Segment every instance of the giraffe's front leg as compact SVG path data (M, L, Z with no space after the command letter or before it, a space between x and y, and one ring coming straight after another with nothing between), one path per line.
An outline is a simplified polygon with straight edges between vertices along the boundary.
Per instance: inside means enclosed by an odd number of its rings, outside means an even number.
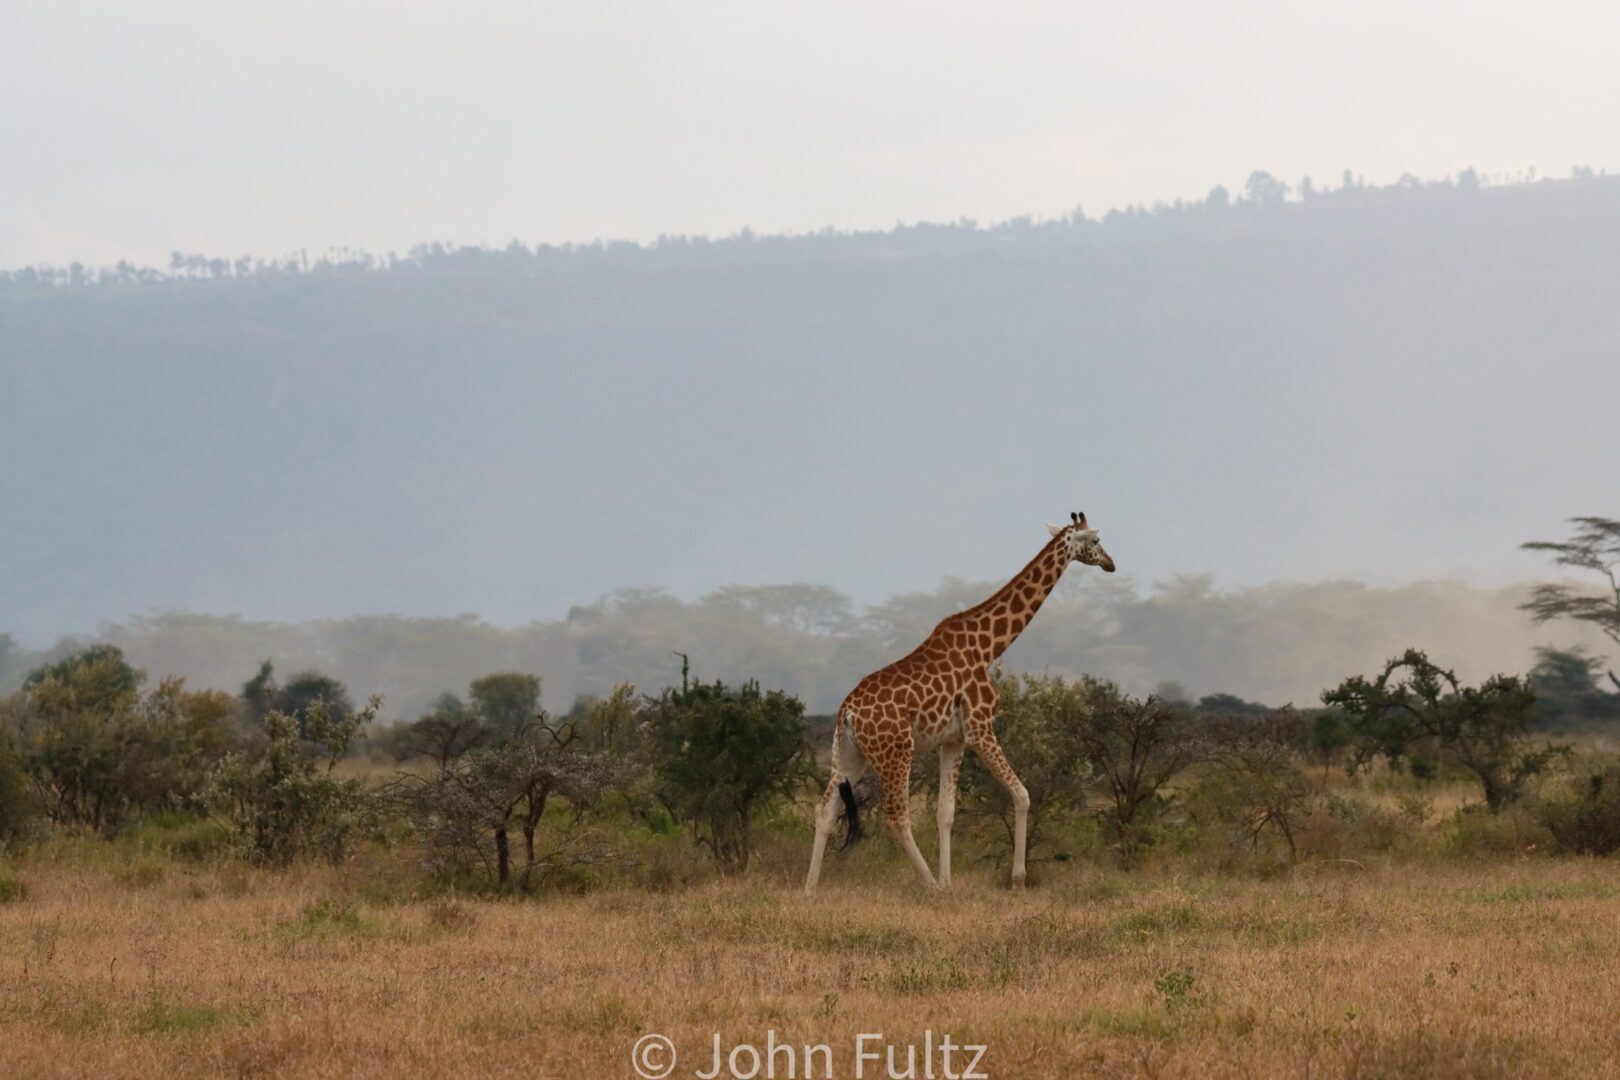
M989 771L1007 790L1014 806L1014 846L1011 884L1014 889L1022 889L1026 878L1026 845L1028 814L1030 801L1027 789L1015 773L996 739L994 728L999 696L992 682L987 679L981 683L969 686L967 693L971 705L963 726L966 740Z
M1014 889L1022 889L1026 876L1026 840L1028 813L1030 801L1026 787L1019 779L1002 751L990 725L986 724L983 734L971 744L985 766L1008 791L1014 806L1014 845L1011 884Z
M939 832L939 865L938 884L942 889L951 883L951 835L955 812L957 784L965 749L964 743L946 744L939 747L939 790L936 814Z

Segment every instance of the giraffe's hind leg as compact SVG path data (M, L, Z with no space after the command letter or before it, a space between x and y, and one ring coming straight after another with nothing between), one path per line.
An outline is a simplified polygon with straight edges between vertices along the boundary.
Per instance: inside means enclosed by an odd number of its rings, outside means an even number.
M817 886L828 839L838 819L840 801L839 786L846 782L835 767L830 782L817 804L815 814L815 833L812 854L805 889L807 894L813 894Z
M908 737L904 743L873 763L879 773L883 788L886 825L907 854L926 886L936 888L937 884L931 869L917 846L912 829L909 812L909 791L911 760L911 743Z
M817 804L815 812L815 833L811 860L806 882L806 894L813 894L818 884L828 840L836 825L842 806L849 821L849 831L845 847L861 837L852 795L846 797L841 789L860 780L867 768L867 763L856 742L852 728L852 717L842 713L835 729L832 753L832 773L831 780Z

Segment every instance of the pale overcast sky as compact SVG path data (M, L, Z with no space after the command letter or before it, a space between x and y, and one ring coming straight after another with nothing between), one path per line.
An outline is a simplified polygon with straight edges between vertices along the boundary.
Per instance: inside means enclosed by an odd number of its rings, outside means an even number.
M173 248L223 257L351 247L380 253L431 240L494 244L705 233L886 227L900 220L998 220L1200 196L1216 182L1237 188L1252 169L1334 183L1346 167L1375 182L1459 172L1566 175L1571 166L1620 167L1619 7L1609 3L1390 2L1122 3L730 3L420 3L361 0L101 3L0 1L0 265L165 261Z

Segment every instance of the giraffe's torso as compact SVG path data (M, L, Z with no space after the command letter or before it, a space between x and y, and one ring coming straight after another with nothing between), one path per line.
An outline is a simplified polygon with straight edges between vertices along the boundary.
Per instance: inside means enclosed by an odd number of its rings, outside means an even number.
M862 678L840 707L839 724L847 724L862 757L875 764L896 755L910 757L913 750L973 741L974 726L992 723L995 694L988 669L1026 626L1063 571L1066 559L1055 545L1049 545L1021 573L983 604L946 618L914 652Z
M870 760L891 744L918 745L921 749L944 742L960 742L963 705L979 697L979 684L988 681L988 659L972 654L957 642L968 642L970 631L941 628L911 654L864 677L846 698L840 710L850 721L860 749ZM977 633L970 638L977 643Z

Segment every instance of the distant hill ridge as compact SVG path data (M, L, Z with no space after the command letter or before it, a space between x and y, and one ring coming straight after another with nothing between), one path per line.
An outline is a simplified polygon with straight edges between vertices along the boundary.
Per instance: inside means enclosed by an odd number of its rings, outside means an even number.
M1189 571L1234 584L1349 577L1385 584L1460 573L1488 583L1530 579L1543 569L1516 544L1559 533L1565 516L1598 509L1616 460L1611 411L1620 393L1620 181L1606 176L1484 187L1473 178L1296 192L1259 173L1241 195L1064 221L908 226L886 232L507 249L420 247L407 256L257 263L178 256L171 270L14 270L0 277L0 627L34 644L148 611L189 610L292 623L375 610L434 617L472 611L504 626L557 617L582 599L645 581L693 598L731 582L825 581L860 602L929 588L946 575L993 582L1013 572L1041 543L1043 521L1087 509L1125 571L1150 581Z
M142 266L121 262L113 266L37 266L0 269L0 284L22 287L135 284L337 273L501 274L521 270L597 268L604 262L660 264L715 260L769 262L822 259L832 255L864 254L881 258L901 255L980 252L988 248L1015 248L1032 240L1061 245L1134 237L1146 230L1189 238L1201 233L1228 240L1234 228L1293 227L1304 217L1342 221L1347 215L1388 215L1392 208L1421 209L1425 216L1498 218L1503 210L1531 199L1540 210L1580 215L1590 208L1586 200L1568 198L1568 185L1581 185L1590 197L1606 186L1609 199L1620 177L1578 166L1570 178L1515 178L1489 185L1471 168L1452 178L1426 181L1409 175L1390 185L1369 185L1346 171L1338 188L1305 181L1292 185L1261 170L1253 173L1241 193L1217 185L1203 199L1133 205L1088 218L1082 209L1052 220L1026 216L986 225L973 221L901 223L889 230L825 230L793 234L759 234L748 228L722 237L670 235L645 244L625 240L529 245L515 239L503 247L434 242L418 244L405 254L377 254L341 248L269 258L173 252L167 266ZM1548 191L1560 192L1560 199L1548 201Z

